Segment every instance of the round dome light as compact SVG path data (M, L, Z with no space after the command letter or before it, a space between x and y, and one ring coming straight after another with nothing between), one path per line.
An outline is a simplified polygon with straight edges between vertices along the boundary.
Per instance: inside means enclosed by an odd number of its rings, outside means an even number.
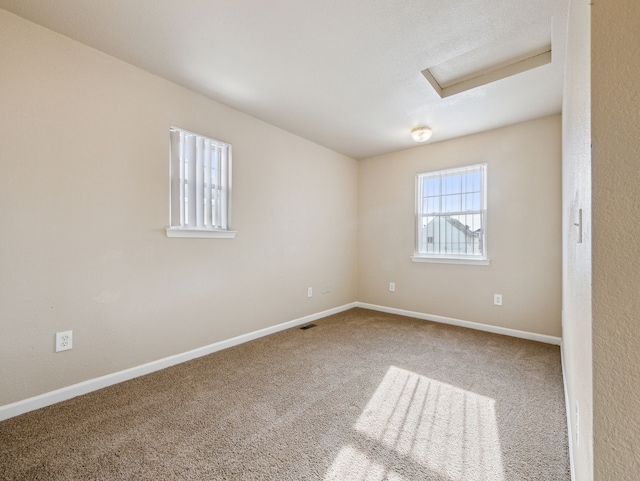
M432 134L432 130L425 126L421 126L415 128L411 130L411 135L412 139L416 142L424 142L431 138Z

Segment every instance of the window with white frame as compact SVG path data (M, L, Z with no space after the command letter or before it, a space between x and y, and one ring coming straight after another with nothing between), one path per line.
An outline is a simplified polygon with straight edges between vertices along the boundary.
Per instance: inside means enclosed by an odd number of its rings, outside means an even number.
M486 163L469 166L418 174L416 178L416 243L415 254L412 259L419 262L454 262L488 264L486 245Z
M167 237L222 237L231 238L235 236L235 231L229 230L230 220L230 205L232 149L230 144L175 127L170 127L170 196L171 200L170 211L170 227L166 229Z

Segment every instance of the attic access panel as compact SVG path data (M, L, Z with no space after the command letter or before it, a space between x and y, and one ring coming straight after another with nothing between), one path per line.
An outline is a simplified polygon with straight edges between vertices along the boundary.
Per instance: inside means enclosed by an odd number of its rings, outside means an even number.
M551 21L545 25L536 25L521 32L517 37L505 39L484 45L422 71L423 75L441 97L444 98L521 73L534 68L551 63L552 59L551 30Z

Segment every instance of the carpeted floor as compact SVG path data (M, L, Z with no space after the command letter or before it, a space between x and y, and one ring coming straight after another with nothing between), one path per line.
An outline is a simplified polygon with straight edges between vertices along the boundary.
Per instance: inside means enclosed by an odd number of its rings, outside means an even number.
M425 480L448 481L570 481L564 399L559 347L360 309L355 309L314 322L317 326L307 330L291 329L21 416L0 423L0 480L293 480L404 481Z

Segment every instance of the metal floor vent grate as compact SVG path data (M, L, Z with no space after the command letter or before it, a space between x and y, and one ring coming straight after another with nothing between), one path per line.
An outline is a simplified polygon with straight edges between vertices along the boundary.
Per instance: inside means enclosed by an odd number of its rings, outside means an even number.
M299 328L302 330L306 330L311 328L316 327L316 324L311 324L307 325Z

